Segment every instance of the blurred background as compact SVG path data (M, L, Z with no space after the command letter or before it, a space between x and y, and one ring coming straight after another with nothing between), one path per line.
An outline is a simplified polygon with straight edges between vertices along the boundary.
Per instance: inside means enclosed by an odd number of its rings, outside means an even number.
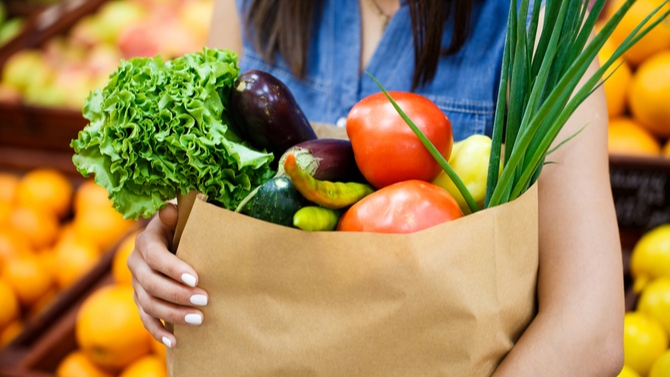
M114 211L104 189L78 175L72 164L70 142L86 124L81 110L90 91L104 86L122 58L162 56L167 59L202 49L206 43L214 0L1 0L0 5L0 376L53 377L138 377L165 376L165 348L144 330L133 301L125 259L133 248L135 235L145 226L145 221L127 221ZM608 104L610 171L623 252L626 304L625 343L625 367L620 376L670 377L670 22L661 23L612 67L604 84ZM662 0L638 0L599 54L601 61L607 60L622 41ZM625 0L610 0L601 16L598 29Z

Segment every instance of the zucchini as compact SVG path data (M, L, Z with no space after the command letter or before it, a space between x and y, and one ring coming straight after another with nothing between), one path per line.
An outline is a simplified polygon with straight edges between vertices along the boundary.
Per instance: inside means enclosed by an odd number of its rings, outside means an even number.
M303 197L295 188L291 181L288 177L282 176L272 178L261 185L251 199L240 208L240 212L255 218L277 224L288 226L293 226L293 215L301 208L311 204L308 200Z

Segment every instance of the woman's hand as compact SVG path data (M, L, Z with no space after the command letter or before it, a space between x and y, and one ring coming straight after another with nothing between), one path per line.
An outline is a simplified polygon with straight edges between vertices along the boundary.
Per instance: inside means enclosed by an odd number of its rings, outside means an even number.
M139 309L141 318L145 327L156 339L161 341L170 348L175 346L176 340L173 334L168 331L161 320L174 324L200 325L203 318L202 312L194 307L207 305L208 296L202 289L196 288L198 281L198 277L195 271L191 267L169 251L170 246L177 221L178 213L175 205L169 204L163 209L148 224L146 229L137 236L135 248L128 258L127 263L132 275L132 283L134 290L134 299Z

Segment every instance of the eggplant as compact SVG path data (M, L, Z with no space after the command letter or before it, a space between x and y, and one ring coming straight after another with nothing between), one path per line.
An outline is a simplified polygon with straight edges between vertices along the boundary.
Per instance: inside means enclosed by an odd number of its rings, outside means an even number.
M253 70L242 73L236 80L229 94L229 107L228 112L233 128L241 138L249 142L252 147L273 153L274 159L272 166L276 168L278 160L287 149L304 141L317 139L315 132L287 86L277 78L269 73L258 70Z
M286 156L291 153L295 155L299 166L308 172L316 179L337 182L356 182L367 183L356 163L352 146L350 140L334 139L316 139L302 142L288 149L281 157L279 163L280 172L283 171L283 166Z

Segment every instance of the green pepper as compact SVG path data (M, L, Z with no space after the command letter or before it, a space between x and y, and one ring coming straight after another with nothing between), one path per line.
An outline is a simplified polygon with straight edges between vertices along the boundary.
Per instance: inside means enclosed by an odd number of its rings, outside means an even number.
M297 228L307 231L330 231L336 229L341 213L340 211L318 206L305 206L298 210L293 217L293 225Z
M374 191L371 185L357 182L334 182L316 179L300 167L297 163L294 154L288 154L284 162L284 169L286 174L290 179L296 189L308 200L320 206L332 209L338 209L350 206L356 202Z
M465 139L454 144L448 163L461 179L469 191L480 208L483 207L486 191L486 186L490 153L492 141L487 135L473 135ZM445 189L456 199L464 214L471 213L470 209L462 195L453 182L443 170L433 182L435 184Z

